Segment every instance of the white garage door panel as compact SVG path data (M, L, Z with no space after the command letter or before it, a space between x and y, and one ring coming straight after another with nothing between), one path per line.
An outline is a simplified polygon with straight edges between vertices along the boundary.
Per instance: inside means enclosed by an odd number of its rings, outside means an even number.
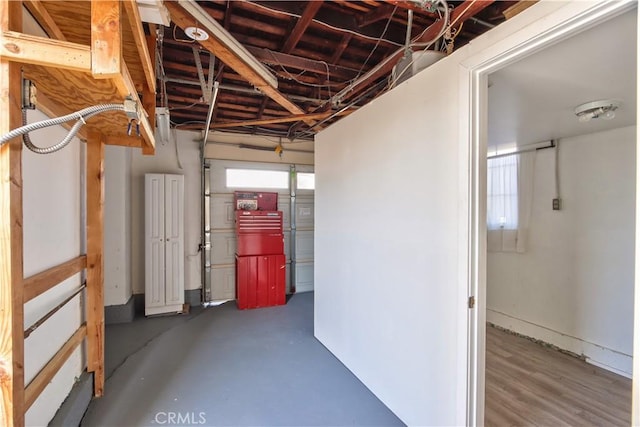
M212 279L212 283L216 283L216 286L212 287L211 299L214 301L219 300L231 300L235 299L235 265L230 267L215 267L211 269Z
M295 258L298 266L292 267L291 258L292 241L291 218L291 198L288 189L275 190L254 188L250 189L226 188L226 170L230 168L272 170L290 170L290 165L217 160L209 160L209 191L210 235L211 247L209 251L211 268L210 273L210 300L214 301L235 299L235 253L237 246L235 231L235 221L234 190L247 191L263 191L278 192L278 208L283 214L284 250L287 264L286 283L287 293L291 291L291 277L295 277L296 292L313 291L313 270L314 248L313 242L314 214L314 194L312 190L297 190L295 215L296 219ZM299 172L312 172L312 168L304 166L295 166ZM291 268L295 268L295 275L291 275Z
M314 263L298 263L296 266L296 279L297 283L296 288L296 292L306 292L313 291L314 287Z
M314 231L297 231L296 236L296 262L314 261Z
M235 225L235 221L234 204L233 205L234 198L233 194L213 194L211 200L212 205L211 214L211 222L212 229L234 229Z
M313 197L297 197L296 202L296 225L297 229L312 229L314 226L314 201Z
M236 240L235 232L214 232L212 235L212 261L214 265L235 264Z

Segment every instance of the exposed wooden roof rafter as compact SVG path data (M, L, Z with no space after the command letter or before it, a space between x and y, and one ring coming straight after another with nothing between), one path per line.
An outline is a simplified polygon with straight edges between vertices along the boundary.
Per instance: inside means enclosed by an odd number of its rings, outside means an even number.
M296 45L320 8L323 4L323 0L309 1L302 15L297 22L286 41L281 51L286 54L290 53Z
M262 75L258 73L240 58L237 53L225 45L215 37L215 34L210 34L208 39L200 41L200 44L237 72L250 83L293 114L302 114L305 112L269 83L265 79ZM189 26L198 21L195 17L176 2L167 2L165 4L171 13L174 23L184 29ZM315 124L313 120L309 120L309 124ZM204 23L199 23L205 27Z

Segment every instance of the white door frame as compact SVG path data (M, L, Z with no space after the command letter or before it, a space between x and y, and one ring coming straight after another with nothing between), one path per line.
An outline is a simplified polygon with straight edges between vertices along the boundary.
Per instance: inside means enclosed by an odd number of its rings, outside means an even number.
M486 278L486 178L488 79L489 74L570 36L636 7L636 3L631 1L603 1L572 2L535 22L537 34L526 28L499 42L500 48L488 49L464 61L460 68L460 93L461 111L469 111L468 115L462 115L460 123L461 153L468 153L468 168L461 173L461 184L468 189L468 212L461 220L469 231L465 245L468 249L466 260L468 295L475 298L475 308L468 310L467 373L467 425L476 426L484 425ZM633 410L633 425L637 422L637 414L640 404L640 391L635 385L638 375L634 368ZM640 303L640 274L636 274L635 293ZM637 214L636 229L640 230L640 205L637 198ZM640 244L636 252L636 271L640 270ZM634 342L640 344L640 330L636 327L634 333ZM636 187L640 195L640 178Z

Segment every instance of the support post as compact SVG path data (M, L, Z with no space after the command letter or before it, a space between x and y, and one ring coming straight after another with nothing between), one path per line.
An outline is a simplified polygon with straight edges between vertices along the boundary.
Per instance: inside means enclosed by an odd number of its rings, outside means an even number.
M155 128L155 115L156 97L155 86L147 85L144 86L142 98L144 110L149 114L148 119L152 132ZM156 44L157 40L155 31L155 25L151 24L150 25L151 34L146 37L147 46L150 54L155 78L156 56ZM146 155L155 155L155 147L146 144L142 144L142 153Z
M0 147L0 425L20 427L24 425L24 378L23 297L22 293L23 281L23 232L22 179L22 142L18 137ZM0 135L21 126L21 75L19 65L0 58ZM0 0L0 31L22 31L22 1Z
M122 71L122 15L121 2L118 0L92 0L91 5L91 49L92 71L93 77L97 79L108 78L112 78L120 75Z
M87 143L86 177L87 229L87 300L86 304L88 363L88 371L94 372L94 396L99 397L103 396L104 380L104 306L103 284L104 280L103 264L104 230L104 154L105 139L102 134L90 131Z

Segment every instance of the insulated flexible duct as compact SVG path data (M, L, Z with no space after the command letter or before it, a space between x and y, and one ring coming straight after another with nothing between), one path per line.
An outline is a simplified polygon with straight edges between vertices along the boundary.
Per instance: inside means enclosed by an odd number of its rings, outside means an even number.
M15 137L23 135L23 140L28 149L39 154L49 154L58 151L66 146L72 139L86 122L86 120L98 114L110 111L125 111L124 104L101 104L86 108L70 114L56 118L48 119L23 126L7 133L0 138L0 147ZM28 135L29 132L65 123L72 120L77 120L69 132L61 142L49 147L37 147L31 141ZM26 122L26 111L23 111L23 122Z

